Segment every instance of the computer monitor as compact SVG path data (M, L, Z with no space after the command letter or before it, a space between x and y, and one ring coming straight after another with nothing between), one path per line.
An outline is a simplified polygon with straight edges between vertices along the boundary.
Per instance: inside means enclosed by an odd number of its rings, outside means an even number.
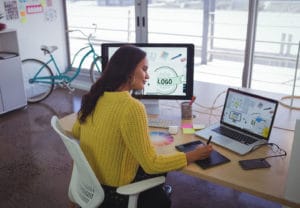
M150 78L147 81L143 90L133 92L133 96L140 99L145 103L147 111L152 114L149 105L152 103L154 108L157 104L159 99L180 100L190 100L193 95L193 84L194 62L194 44L178 43L105 43L101 45L102 54L102 66L104 71L110 58L119 47L123 45L134 45L146 52L148 61L148 73ZM149 101L150 98L152 102ZM148 102L145 100L148 99Z

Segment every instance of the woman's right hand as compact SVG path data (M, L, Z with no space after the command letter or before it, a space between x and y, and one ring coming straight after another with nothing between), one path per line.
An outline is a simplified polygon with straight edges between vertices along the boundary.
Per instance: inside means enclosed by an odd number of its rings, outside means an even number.
M213 149L211 144L207 145L198 145L195 149L191 151L186 153L186 156L188 164L193 162L197 160L200 160L205 159L209 156Z

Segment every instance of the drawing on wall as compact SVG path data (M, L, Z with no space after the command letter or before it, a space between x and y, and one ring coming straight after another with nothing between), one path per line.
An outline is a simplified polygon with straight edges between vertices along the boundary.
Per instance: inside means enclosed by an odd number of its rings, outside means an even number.
M27 14L31 14L42 13L43 11L43 6L40 4L29 4L31 5L27 5L26 8L26 12Z
M2 1L2 0L0 2L0 12L2 11L7 21L8 20L14 20L18 19L22 23L27 23L28 20L30 20L29 15L37 15L37 17L44 21L48 22L52 22L56 20L57 18L57 11L54 7L53 4L53 0L6 0ZM39 14L43 14L43 16L39 16Z
M17 1L15 0L11 1L4 1L4 8L5 12L6 20L11 20L20 18L19 17L17 3Z
M52 21L56 20L57 17L56 10L52 8L46 8L44 14L46 22L47 21Z
M47 0L46 3L47 1L47 6L50 7L52 7L52 0Z
M21 23L25 23L27 22L26 13L26 6L25 2L27 2L27 0L19 0L18 7L19 11L19 15L20 21Z
M21 6L23 7L19 7L20 13L19 11L20 15L20 19L21 23L26 23L27 21L26 14L26 10L25 6Z

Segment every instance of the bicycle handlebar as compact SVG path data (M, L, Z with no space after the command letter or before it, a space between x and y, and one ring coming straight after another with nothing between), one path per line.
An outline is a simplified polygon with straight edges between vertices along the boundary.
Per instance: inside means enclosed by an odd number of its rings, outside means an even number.
M85 37L88 39L89 42L91 38L95 36L92 35L95 34L97 30L97 24L93 23L92 25L94 26L94 32L89 34L90 35L85 34L82 30L78 29L72 30L67 30L67 32L70 32L68 33L73 32L79 32Z
M74 30L69 30L66 32L70 32L68 33L73 32L80 32L83 36L88 37L88 35L87 35L82 31L78 29Z

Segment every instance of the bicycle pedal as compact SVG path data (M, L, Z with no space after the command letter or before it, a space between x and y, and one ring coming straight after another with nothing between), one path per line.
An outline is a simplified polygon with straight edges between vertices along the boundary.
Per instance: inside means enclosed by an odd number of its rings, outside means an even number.
M67 88L69 89L69 93L70 91L71 93L75 91L75 88L69 86Z
M75 90L76 89L72 87L71 88L70 83L65 83L64 86L66 88L71 92L74 92Z
M61 82L59 82L58 85L59 87L64 88L65 87L65 83Z
M57 84L62 88L67 88L70 92L74 92L75 90L75 88L71 87L69 82L65 81L63 81Z

